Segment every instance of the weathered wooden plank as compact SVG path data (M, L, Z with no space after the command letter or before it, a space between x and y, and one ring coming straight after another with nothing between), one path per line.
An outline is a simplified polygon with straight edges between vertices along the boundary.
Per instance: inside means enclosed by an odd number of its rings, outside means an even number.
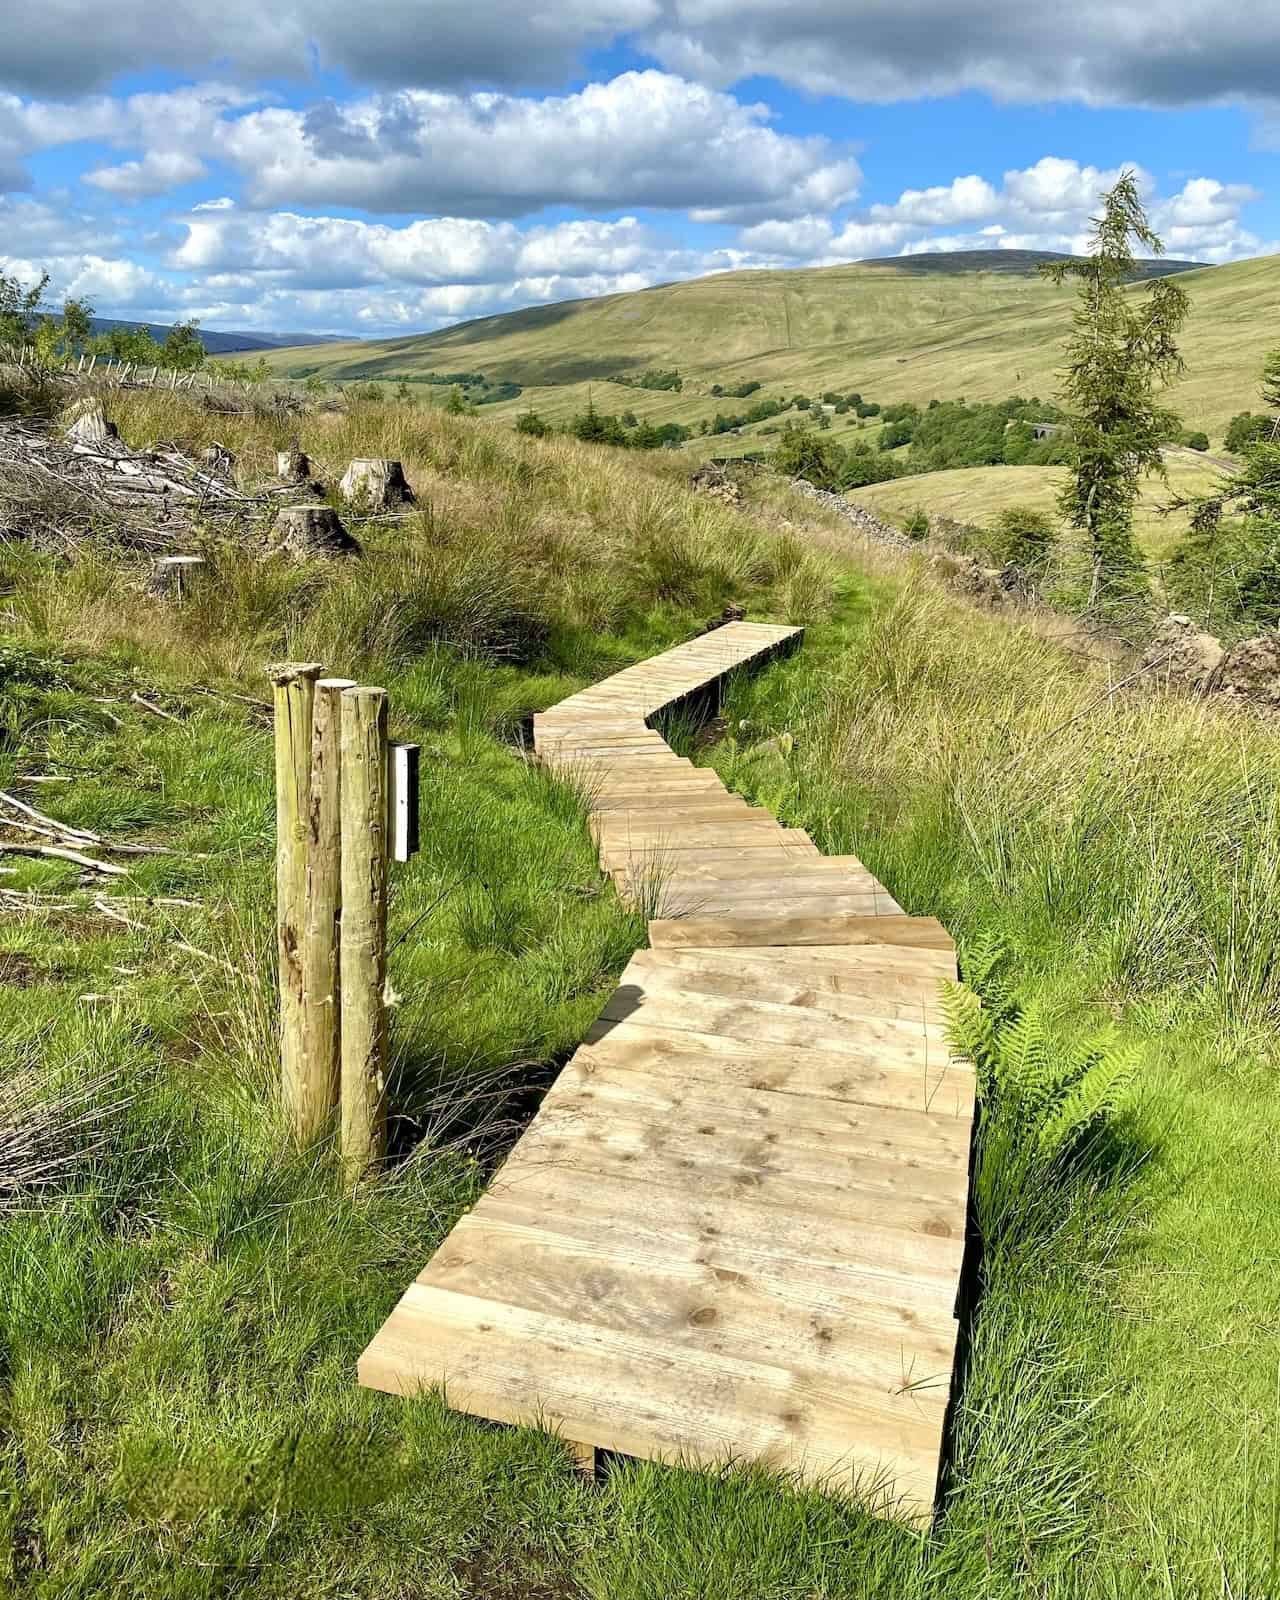
M839 979L818 971L758 961L747 966L726 958L726 953L662 948L636 953L622 981L640 981L648 991L688 992L773 1002L825 1012L834 1016L870 1017L928 1025L940 1031L945 1023L936 986L926 981L914 995L886 989L882 982L837 986ZM929 1037L943 1037L941 1031Z
M860 1293L815 1285L786 1264L773 1280L695 1259L659 1238L646 1247L631 1236L621 1248L610 1225L587 1229L581 1212L555 1215L542 1206L523 1207L497 1200L464 1220L419 1282L623 1332L637 1331L675 1346L815 1374L892 1422L901 1417L906 1389L914 1385L928 1406L945 1407L955 1344L955 1326L946 1307L945 1284L928 1324L886 1326L893 1318ZM659 1197L657 1214L666 1216Z
M960 1238L946 1226L954 1220L948 1203L902 1190L849 1189L847 1201L836 1211L819 1204L782 1204L771 1186L745 1186L730 1199L712 1202L697 1186L635 1171L598 1171L592 1183L584 1183L572 1167L541 1162L509 1162L468 1217L480 1225L541 1214L556 1236L627 1262L643 1260L656 1266L664 1260L719 1269L793 1303L808 1304L821 1295L850 1301L849 1317L858 1316L854 1303L873 1309L881 1331L896 1335L895 1344L920 1326L949 1338L955 1332L950 1296ZM418 1280L435 1281L434 1264L446 1256L445 1244ZM834 1191L822 1190L822 1199L835 1199Z
M695 1032L718 1033L726 1037L842 1052L862 1053L871 1048L883 1051L886 1057L904 1063L924 1065L947 1052L936 1029L931 1039L929 1029L880 1019L838 1017L820 1010L685 992L677 996L668 991L649 992L641 982L627 982L611 995L600 1012L601 1018L614 1021L637 1021Z
M884 1499L900 1498L905 1514L927 1518L936 1489L938 1424L923 1406L904 1407L902 1422L892 1425L842 1395L829 1393L807 1375L705 1352L686 1351L676 1360L669 1342L414 1284L359 1363L362 1383L405 1394L443 1383L450 1405L501 1421L556 1425L565 1436L603 1448L653 1459L715 1465L737 1456L855 1487L878 1485Z
M695 918L654 921L650 927L651 944L725 948L749 946L857 943L884 943L953 951L954 945L940 924L933 918L840 916L752 917L737 915L714 918Z
M566 1067L545 1099L538 1117L549 1132L559 1133L591 1112L606 1122L615 1109L638 1118L648 1116L658 1130L690 1115L703 1117L704 1125L757 1134L767 1148L777 1143L792 1151L801 1147L824 1157L836 1172L847 1163L867 1156L968 1175L969 1131L967 1119L797 1095L783 1095L736 1086L730 1094L719 1093L707 1082L683 1086L670 1078L609 1066L596 1069L575 1060Z
M750 947L734 950L682 949L674 946L637 951L631 963L645 970L665 968L695 974L719 974L742 978L744 982L789 983L816 991L882 1001L887 1008L902 1007L904 1016L910 1006L918 1017L922 1005L928 1010L940 1007L941 982L933 973L895 966L885 962L863 964L811 958L807 951L819 947L800 947L795 951L782 947ZM850 947L875 954L878 946Z
M974 1103L974 1076L966 1063L944 1060L938 1067L886 1060L872 1048L862 1057L794 1046L772 1046L639 1024L603 1024L595 1025L575 1058L689 1080L704 1079L725 1089L740 1084L751 1088L908 1109L932 1109L948 1115L970 1117Z

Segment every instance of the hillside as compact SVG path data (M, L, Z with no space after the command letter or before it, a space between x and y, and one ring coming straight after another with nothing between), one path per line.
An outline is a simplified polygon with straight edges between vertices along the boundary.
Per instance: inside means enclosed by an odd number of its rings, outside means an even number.
M986 253L926 269L916 257L825 268L727 274L598 299L563 303L475 321L429 335L268 353L267 362L281 375L319 374L329 380L420 378L428 373L473 372L523 386L520 397L483 408L483 416L511 416L531 405L552 421L562 421L584 407L589 389L598 409L693 424L735 407L708 391L751 380L780 395L854 389L883 404L941 398L997 399L1015 393L1046 396L1053 392L1073 294L1027 271L992 270ZM1190 426L1206 429L1217 443L1230 416L1254 402L1261 351L1258 330L1280 322L1280 258L1271 257L1184 273L1193 308L1183 343L1189 370L1171 396ZM685 380L682 393L654 392L608 381L654 367L677 367ZM702 440L688 449L695 456L751 448L749 429L742 443Z
M862 487L849 493L849 498L891 522L899 523L919 506L931 517L949 518L959 522L990 526L998 513L1013 505L1028 506L1053 514L1066 469L1049 466L992 466L933 472ZM1190 452L1180 452L1167 457L1168 485L1155 478L1146 479L1134 519L1134 532L1141 548L1150 556L1160 559L1187 531L1187 515L1162 516L1158 507L1173 495L1206 494L1220 476L1214 465Z

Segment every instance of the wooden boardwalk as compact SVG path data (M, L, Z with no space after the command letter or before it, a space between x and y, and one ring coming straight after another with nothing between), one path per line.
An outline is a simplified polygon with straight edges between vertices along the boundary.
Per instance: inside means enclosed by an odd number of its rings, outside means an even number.
M807 836L726 791L714 774L676 756L647 721L664 708L799 640L800 630L736 622L616 675L534 719L539 758L589 780L600 859L622 890L650 909L650 936L485 1195L445 1240L360 1358L361 1382L400 1394L442 1384L452 1406L487 1418L555 1426L586 1461L596 1448L692 1464L751 1458L819 1483L861 1487L919 1520L931 1515L957 1338L953 1313L964 1246L974 1082L971 1068L948 1058L937 1002L938 980L956 975L953 944L936 920L908 917L854 856L823 857Z

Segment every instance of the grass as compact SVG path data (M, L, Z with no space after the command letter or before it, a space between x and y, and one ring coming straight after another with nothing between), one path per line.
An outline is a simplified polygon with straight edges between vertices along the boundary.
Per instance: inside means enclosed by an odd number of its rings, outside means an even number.
M1265 729L1172 698L1105 698L1105 680L1029 634L964 610L900 569L856 570L814 550L827 536L773 484L741 514L697 500L656 463L383 406L286 422L218 417L143 395L120 409L125 436L229 443L250 477L289 430L332 476L346 453L401 455L421 499L417 518L360 530L370 554L340 568L297 567L210 547L207 581L181 609L143 597L128 563L89 554L71 564L0 546L0 786L77 825L175 852L131 859L131 891L196 904L135 906L126 925L103 914L66 864L5 858L1 885L69 908L0 910L0 1075L23 1105L40 1104L43 1187L20 1180L20 1210L0 1203L0 1593L40 1597L517 1597L521 1600L785 1600L1264 1595L1274 1592L1275 1271L1264 1246L1280 1204L1272 1034L1279 1004L1275 743ZM983 1156L984 1298L969 1350L946 1517L927 1541L850 1499L801 1489L740 1465L706 1475L617 1460L590 1489L556 1440L357 1390L354 1359L583 1033L642 932L597 872L578 797L522 759L523 718L588 681L692 633L730 597L760 616L810 623L804 651L733 690L727 738L701 757L832 850L855 849L910 910L944 916L971 964L997 940L1010 954L991 980L1040 1005L1056 1038L1074 1044L1107 1029L1142 1052L1138 1092L1093 1150L1050 1168ZM388 684L395 734L423 744L423 853L395 874L392 931L395 1167L354 1196L339 1183L331 1151L288 1155L273 1099L270 732L255 706L265 659L304 655ZM795 735L790 757L758 747L784 728ZM138 688L179 720L155 718L129 698Z
M281 375L305 369L332 381L357 377L392 381L413 373L473 371L526 386L519 399L484 408L486 419L509 421L530 405L558 423L585 409L589 392L599 410L692 424L747 403L711 397L710 386L751 379L784 396L856 389L881 404L963 397L973 401L1055 393L1073 293L1032 276L985 271L923 273L904 268L865 265L729 274L489 318L432 334L267 353L268 366ZM1257 329L1275 322L1280 304L1280 258L1273 256L1190 272L1181 279L1193 302L1182 344L1188 371L1168 396L1188 427L1206 430L1218 446L1232 414L1254 407L1257 397ZM608 382L653 367L678 367L686 380L681 394L645 391ZM742 438L701 439L685 448L690 458L769 447L755 426ZM837 418L833 435L846 444L853 435L848 419Z

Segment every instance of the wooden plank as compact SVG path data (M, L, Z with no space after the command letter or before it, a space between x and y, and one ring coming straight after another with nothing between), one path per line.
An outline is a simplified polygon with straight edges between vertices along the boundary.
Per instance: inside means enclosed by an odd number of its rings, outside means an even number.
M880 914L891 914L887 896L878 897L873 893L841 893L837 886L825 892L819 889L811 893L766 895L758 891L750 898L736 897L731 894L707 889L683 892L665 887L659 914L662 919L683 918L705 919L709 917L796 918L846 915L863 918L873 918ZM880 911L880 902L886 902L884 913Z
M529 1215L546 1217L549 1233L625 1262L678 1263L687 1268L712 1267L796 1305L812 1306L817 1299L844 1300L850 1320L867 1315L878 1335L895 1344L921 1326L948 1339L955 1333L951 1304L952 1270L963 1238L934 1231L934 1221L952 1221L950 1206L906 1193L860 1189L834 1212L821 1204L780 1204L772 1190L748 1186L728 1200L712 1201L686 1179L672 1182L645 1173L600 1171L586 1184L570 1166L542 1163L508 1163L468 1217L481 1226ZM444 1244L418 1281L436 1281L434 1267L448 1252ZM914 1252L919 1270L907 1265L902 1251ZM823 1191L822 1200L837 1198L834 1191Z
M947 1056L941 1040L931 1040L923 1027L914 1033L898 1024L872 1019L851 1020L792 1006L761 1004L753 1006L741 1001L687 993L676 1000L668 993L647 994L642 985L631 982L614 991L601 1010L600 1019L618 1022L632 1021L700 1033L719 1033L725 1037L862 1055L873 1047L891 1061L923 1067L942 1066L938 1058Z
M794 1046L770 1046L648 1025L603 1023L593 1027L574 1058L688 1080L704 1080L727 1089L740 1084L751 1088L908 1109L934 1109L945 1115L971 1117L974 1098L974 1075L968 1064L946 1059L938 1067L888 1061L872 1049L862 1057Z
M926 1325L886 1327L891 1318L861 1295L791 1277L791 1282L732 1270L666 1245L660 1236L645 1249L631 1235L621 1248L610 1226L586 1228L581 1211L553 1214L540 1205L524 1207L497 1200L464 1220L419 1282L623 1332L636 1331L674 1346L815 1374L891 1422L902 1416L907 1391L940 1414L946 1403L955 1344L955 1325L947 1309L945 1282ZM666 1220L661 1194L654 1210Z
M566 1437L589 1440L597 1447L659 1460L715 1465L739 1457L856 1486L891 1478L905 1512L921 1518L931 1509L937 1474L937 1425L925 1412L905 1409L902 1423L890 1426L841 1394L830 1394L801 1374L705 1352L687 1352L674 1361L669 1342L414 1284L385 1324L381 1337L360 1360L359 1379L368 1386L405 1394L444 1383L449 1404L495 1420L528 1424L555 1423Z
M873 965L811 959L807 952L817 947L801 947L794 952L784 947L752 947L736 950L714 950L663 947L637 951L631 962L646 971L661 968L690 972L739 976L745 981L784 982L841 995L880 999L889 1007L914 1007L917 1016L922 1005L932 1011L940 1009L941 983L932 973L912 971L884 963ZM877 946L851 947L875 954Z
M887 943L949 951L955 947L939 922L932 918L839 916L767 917L728 916L717 918L696 918L652 921L649 938L655 947L662 944L727 948L760 945L796 945L854 943Z
M856 1277L845 1285L867 1299L885 1296L894 1307L915 1306L917 1315L935 1303L938 1285L924 1286L911 1277L904 1289L898 1273L872 1268L857 1242L862 1226L930 1233L949 1240L963 1238L966 1186L953 1175L871 1157L861 1158L839 1176L803 1147L797 1153L797 1166L777 1160L762 1167L759 1141L741 1133L702 1134L697 1125L671 1129L658 1148L647 1142L650 1124L620 1115L607 1124L585 1122L566 1133L554 1134L535 1121L494 1182L494 1194L512 1194L524 1203L541 1204L556 1182L575 1195L606 1193L602 1180L611 1178L641 1196L646 1185L676 1189L710 1207L758 1204L779 1219L788 1215L807 1218L817 1232L811 1270ZM845 1240L844 1223L853 1228L844 1246L847 1258L837 1268L825 1241ZM754 1254L753 1270L760 1270L761 1234L748 1239ZM796 1251L788 1251L777 1271L796 1271ZM899 1258L891 1241L886 1259L890 1268ZM620 1214L614 1227L625 1225Z
M759 962L746 967L729 959L735 952L691 951L662 949L637 952L622 981L637 981L654 994L665 988L677 993L689 992L772 1002L822 1011L835 1016L875 1017L927 1025L942 1031L945 1023L935 986L925 983L918 994L887 991L879 984L864 981L855 987L834 987L839 977L827 983L825 973ZM686 958L677 964L662 958L673 956Z
M869 873L829 864L825 857L812 861L790 860L765 871L755 862L725 863L723 870L716 870L715 862L704 868L692 866L682 867L672 880L672 887L686 888L711 886L722 892L746 892L754 889L769 892L781 884L800 887L834 881L849 886L850 890L887 893L883 885Z
M768 1148L779 1144L792 1153L802 1147L830 1161L837 1172L848 1162L867 1157L894 1160L967 1176L970 1144L968 1120L925 1111L910 1111L736 1087L730 1092L718 1092L712 1084L682 1085L670 1078L611 1066L594 1068L575 1059L564 1069L543 1102L538 1118L550 1133L559 1133L592 1111L607 1123L614 1112L648 1118L657 1130L691 1115L703 1117L705 1126L755 1133Z

